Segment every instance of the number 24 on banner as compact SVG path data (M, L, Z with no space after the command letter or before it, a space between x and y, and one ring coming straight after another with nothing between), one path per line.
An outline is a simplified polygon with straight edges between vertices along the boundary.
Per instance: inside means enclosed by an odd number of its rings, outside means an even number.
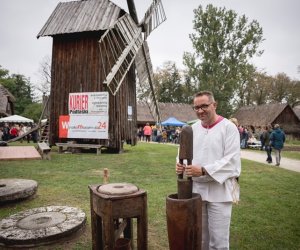
M99 126L98 125L98 129L106 129L107 127L107 126L106 122L98 122Z

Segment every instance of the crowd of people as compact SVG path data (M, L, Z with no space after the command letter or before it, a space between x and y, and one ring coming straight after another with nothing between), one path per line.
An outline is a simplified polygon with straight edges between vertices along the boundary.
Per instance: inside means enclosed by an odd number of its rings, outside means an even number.
M10 123L4 123L2 126L0 123L0 140L3 141L8 141L17 137L19 137L29 132L34 126L34 124L28 125L14 123L8 124ZM29 144L31 140L35 143L38 141L38 132L36 131L32 131L32 132L28 134L23 138L22 137L19 141L22 143L25 138Z
M267 159L265 160L269 163L272 163L272 149L274 150L276 157L276 165L279 166L281 157L281 151L284 145L285 139L285 135L284 131L280 128L279 124L267 125L261 128L256 129L253 127L244 126L239 124L236 118L231 118L230 121L234 123L238 129L240 137L240 148L245 149L250 147L254 145L261 150L265 150L267 154ZM171 143L178 144L181 131L181 127L169 126L161 127L147 123L144 127L140 126L137 131L137 137L139 141L153 142L164 143Z
M138 129L137 133L137 137L139 141L144 141L148 142L153 141L151 142L166 143L171 143L178 144L179 142L179 136L181 132L181 127L171 126L167 126L163 127L154 125L150 126L148 122L144 127L140 126Z
M281 129L279 124L267 125L257 130L253 128L245 127L238 124L236 119L232 117L231 121L236 124L239 131L240 137L240 145L242 149L250 147L253 145L258 145L260 150L265 150L267 155L266 162L271 163L273 162L272 157L272 149L275 152L276 166L280 166L281 154L281 150L283 149L286 137L284 131Z

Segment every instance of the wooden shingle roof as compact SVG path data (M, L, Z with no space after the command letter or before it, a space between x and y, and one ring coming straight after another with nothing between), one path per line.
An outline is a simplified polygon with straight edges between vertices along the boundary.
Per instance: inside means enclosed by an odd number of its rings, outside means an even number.
M267 104L256 106L248 106L242 107L232 116L236 118L237 118L239 124L247 126L264 126L267 124L272 124L276 119L288 105L289 104L276 103L272 103L274 104Z
M191 105L187 104L177 103L159 103L158 105L160 110L161 120L161 121L165 121L166 120L170 117L174 117L178 120L184 122L185 122L197 119L195 113L192 109ZM152 116L147 105L145 103L139 102L137 105L137 122L140 123L147 123L145 122L155 123L155 119Z
M78 1L64 2L59 3L37 36L37 38L44 36L52 36L62 34L66 34L93 31L105 30L112 26L120 16L122 13L120 12L126 13L122 9L113 3L108 0L86 0L82 1Z

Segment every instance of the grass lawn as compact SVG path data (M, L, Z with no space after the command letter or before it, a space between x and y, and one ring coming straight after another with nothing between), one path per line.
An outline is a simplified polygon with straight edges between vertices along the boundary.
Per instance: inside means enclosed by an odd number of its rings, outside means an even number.
M281 156L284 157L297 160L300 160L300 150L298 151L287 151L283 150L282 152L281 150ZM266 153L267 152L263 150L263 151L255 149L245 149L256 153L258 153L262 154L267 155ZM272 153L272 157L275 157L275 154L273 149Z
M42 206L57 205L75 206L84 210L88 218L85 230L79 237L62 243L38 248L40 249L91 249L90 208L88 184L102 184L102 168L110 168L110 183L125 182L132 183L147 191L148 195L148 224L149 246L150 250L168 249L165 212L165 204L166 196L176 192L177 188L175 169L175 157L177 153L177 147L165 145L141 143L134 147L126 145L124 154L103 154L98 156L94 153L72 154L57 154L57 148L53 147L51 161L34 160L18 161L0 161L0 178L23 178L36 180L39 184L38 192L35 198L17 203L7 205L0 207L0 219L23 210ZM234 206L233 210L231 230L231 249L299 249L300 243L300 173L290 171L278 168L272 168L268 165L256 163L252 161L242 160L242 174L240 178L241 192L241 200L239 204Z

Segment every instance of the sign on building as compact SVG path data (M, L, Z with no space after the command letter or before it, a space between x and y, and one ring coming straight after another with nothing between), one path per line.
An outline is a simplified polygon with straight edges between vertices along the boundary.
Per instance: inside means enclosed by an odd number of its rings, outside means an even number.
M108 139L108 123L109 119L108 114L109 100L109 96L108 92L86 92L82 93L70 93L69 98L68 105L69 115L60 116L59 121L59 138L76 138L99 139Z

